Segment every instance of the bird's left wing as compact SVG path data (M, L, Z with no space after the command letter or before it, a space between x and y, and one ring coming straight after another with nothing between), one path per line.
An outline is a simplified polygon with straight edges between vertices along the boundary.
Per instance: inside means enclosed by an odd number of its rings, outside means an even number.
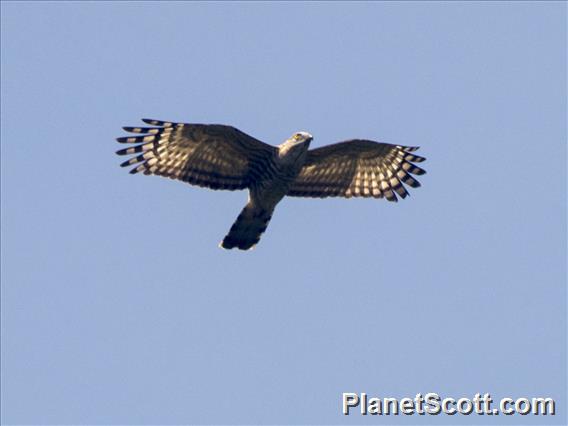
M248 188L253 181L262 173L263 163L275 153L276 148L260 141L231 126L219 125L175 123L156 120L144 119L143 122L157 127L123 127L126 131L143 135L117 138L118 143L138 144L138 145L117 151L117 155L135 155L120 166L137 165L129 172L159 175L187 182L191 184L216 189L225 189L232 190Z
M412 163L425 161L425 158L412 154L419 147L409 147L376 142L367 140L351 140L326 146L308 151L307 159L299 174L291 186L287 195L302 197L366 197L385 198L390 201L397 201L396 194L404 199L408 194L403 184L413 187L419 187L420 183L409 174L422 175L426 171Z

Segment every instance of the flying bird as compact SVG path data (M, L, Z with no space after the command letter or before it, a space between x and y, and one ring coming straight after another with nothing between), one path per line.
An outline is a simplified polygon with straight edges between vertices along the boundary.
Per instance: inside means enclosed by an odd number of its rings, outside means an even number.
M119 143L136 145L117 151L117 155L134 155L120 166L134 166L129 173L162 176L215 190L249 190L249 200L220 244L222 248L247 250L252 248L258 243L270 220L276 206L284 196L325 198L330 197L365 197L384 198L395 203L398 196L405 199L408 193L404 185L415 188L421 185L412 175L423 175L426 171L412 163L425 162L424 157L413 154L418 148L357 139L350 140L309 150L313 136L306 132L297 132L278 146L269 145L231 126L214 124L192 124L143 119L145 123L154 127L122 127L126 131L140 135L116 138Z

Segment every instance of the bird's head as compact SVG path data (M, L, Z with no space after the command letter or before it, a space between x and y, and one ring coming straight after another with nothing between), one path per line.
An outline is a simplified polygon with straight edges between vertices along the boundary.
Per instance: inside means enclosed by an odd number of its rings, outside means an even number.
M307 143L309 146L309 143L313 140L313 136L309 133L307 132L301 131L293 134L287 141L291 141L296 144L303 143Z
M301 131L295 133L283 143L279 147L280 154L282 155L298 157L307 151L311 142L314 139L310 133Z

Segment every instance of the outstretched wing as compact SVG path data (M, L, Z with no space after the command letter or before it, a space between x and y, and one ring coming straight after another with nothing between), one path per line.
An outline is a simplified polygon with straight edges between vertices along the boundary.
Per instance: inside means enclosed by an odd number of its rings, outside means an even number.
M263 166L272 155L276 148L262 142L230 126L176 123L147 119L143 119L144 122L156 127L123 127L125 131L143 135L117 138L118 143L130 143L139 145L117 151L117 155L135 155L120 165L124 166L137 165L129 172L159 175L214 189L245 189L261 174Z
M350 140L308 151L307 159L299 174L291 186L287 195L303 197L366 197L385 198L390 201L398 201L395 193L404 199L408 194L403 184L413 187L419 187L420 183L409 174L422 175L426 171L411 163L424 161L425 158L412 154L419 147L408 147L375 142L367 140Z

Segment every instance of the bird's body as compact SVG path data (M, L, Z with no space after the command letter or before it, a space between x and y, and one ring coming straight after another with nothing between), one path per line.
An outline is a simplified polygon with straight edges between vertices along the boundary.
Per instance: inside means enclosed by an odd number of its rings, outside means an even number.
M384 198L390 201L398 201L395 193L404 199L408 194L402 183L415 187L421 186L410 174L425 174L424 170L411 163L420 162L425 158L410 154L418 147L406 147L364 140L352 140L309 150L312 137L308 132L298 132L277 147L266 144L230 126L176 123L153 120L143 120L149 124L160 127L142 128L125 127L125 131L147 134L143 136L117 138L119 143L139 143L139 145L117 151L119 155L139 154L120 165L125 166L137 164L130 172L159 175L214 189L249 189L249 199L220 246L227 249L236 248L247 250L255 245L266 228L276 206L284 196L321 197L338 196L349 198L353 196Z
M250 188L250 198L260 205L265 205L266 208L274 208L277 203L287 194L290 186L297 176L305 162L309 146L312 136L304 132L296 133L300 138L296 140L290 139L281 144L267 164L266 173L257 181L252 184Z
M268 161L266 165L266 173L259 179L251 184L249 191L249 201L240 214L227 235L221 243L221 247L228 249L235 247L246 250L255 245L266 228L276 206L288 192L291 184L295 180L305 161L309 145L312 139L311 135L305 133L300 141L288 140L283 143Z

